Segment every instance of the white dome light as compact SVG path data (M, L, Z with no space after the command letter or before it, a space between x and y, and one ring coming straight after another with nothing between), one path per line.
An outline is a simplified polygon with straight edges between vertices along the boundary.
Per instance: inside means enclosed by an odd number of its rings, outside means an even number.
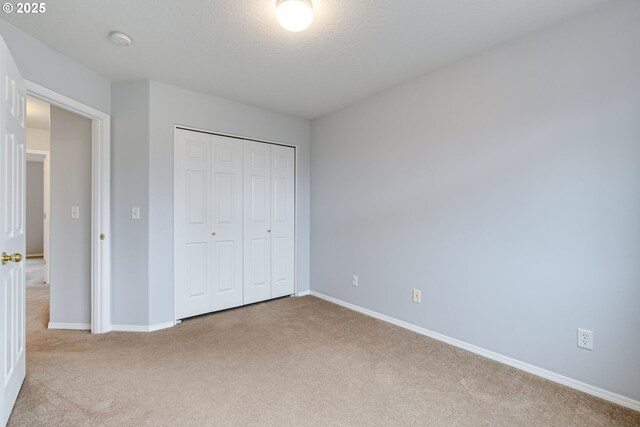
M132 44L132 40L130 36L124 33L116 31L112 31L109 35L111 42L118 45L125 46L129 46Z
M279 23L288 31L297 32L304 30L311 24L314 18L311 0L278 0L276 6L276 17Z

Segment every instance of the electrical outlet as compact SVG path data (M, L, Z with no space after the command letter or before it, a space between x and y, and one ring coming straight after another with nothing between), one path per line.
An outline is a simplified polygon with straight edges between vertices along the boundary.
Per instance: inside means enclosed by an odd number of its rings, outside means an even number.
M593 331L582 329L577 329L577 343L578 347L583 348L589 350L593 350L593 343L594 339L593 335Z
M416 303L421 303L421 291L416 289L413 289L413 302Z
M352 286L357 287L359 286L359 282L358 275L352 275Z

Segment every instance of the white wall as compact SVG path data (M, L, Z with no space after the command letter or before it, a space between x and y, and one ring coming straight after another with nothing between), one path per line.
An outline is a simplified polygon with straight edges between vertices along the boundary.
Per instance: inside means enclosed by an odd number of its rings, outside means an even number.
M112 96L113 104L112 128L113 160L113 225L114 229L113 274L113 323L141 325L165 323L174 320L173 253L173 159L174 125L178 124L204 129L291 144L298 148L298 285L301 290L309 289L309 121L279 113L155 82L119 82L113 84ZM141 219L135 222L130 219L132 206L141 206Z
M43 162L37 161L27 161L26 176L26 255L44 255L44 233L43 229L44 223L44 185Z
M92 133L90 120L51 105L51 157L50 164L51 194L50 269L50 321L56 323L90 323L91 315L90 303L91 291L91 141ZM71 206L80 206L80 219L71 219Z
M27 148L30 149L44 151L50 151L50 131L48 130L32 128L27 128Z
M54 50L42 42L0 18L0 34L9 48L24 78L73 99L77 100L98 110L109 113L110 109L110 81L102 77L93 71L74 61Z
M623 1L610 4L590 14L506 44L364 100L351 107L312 122L312 262L311 289L640 401L640 343L637 330L640 320L640 100L640 1ZM576 348L577 327L594 330L595 351ZM411 303L411 289L422 289L422 305ZM359 274L359 288L351 287L351 274Z

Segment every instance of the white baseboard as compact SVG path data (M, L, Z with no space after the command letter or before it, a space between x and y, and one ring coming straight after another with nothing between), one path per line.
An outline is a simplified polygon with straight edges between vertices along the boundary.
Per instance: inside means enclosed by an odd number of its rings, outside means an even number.
M104 332L114 331L129 332L152 332L168 328L175 326L175 322L167 322L151 325L111 325L111 328ZM49 322L48 327L50 329L77 330L91 330L91 325L82 323L69 323Z
M111 331L126 332L152 332L168 328L175 326L175 322L166 322L157 324L149 325L119 325L113 324L111 327Z
M48 328L51 329L74 330L91 330L91 325L88 323L66 323L52 322L48 322Z
M164 329L170 328L175 326L177 324L173 321L169 321L171 322L167 322L151 325L148 328L148 332L152 332Z
M298 297L306 296L311 294L311 292L312 291L309 290L305 291L297 292L295 296Z
M635 400L576 380L538 367L485 349L447 336L376 312L311 290L310 294L324 300L412 331L437 340L463 349L532 374L569 387L603 399L640 412L640 401Z

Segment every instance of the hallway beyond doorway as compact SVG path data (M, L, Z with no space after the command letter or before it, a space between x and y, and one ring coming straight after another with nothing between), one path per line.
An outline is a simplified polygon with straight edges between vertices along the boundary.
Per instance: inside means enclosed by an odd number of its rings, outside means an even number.
M45 268L44 259L41 257L26 258L25 271L26 278L25 279L27 287L36 286L47 286L44 279L44 272Z

